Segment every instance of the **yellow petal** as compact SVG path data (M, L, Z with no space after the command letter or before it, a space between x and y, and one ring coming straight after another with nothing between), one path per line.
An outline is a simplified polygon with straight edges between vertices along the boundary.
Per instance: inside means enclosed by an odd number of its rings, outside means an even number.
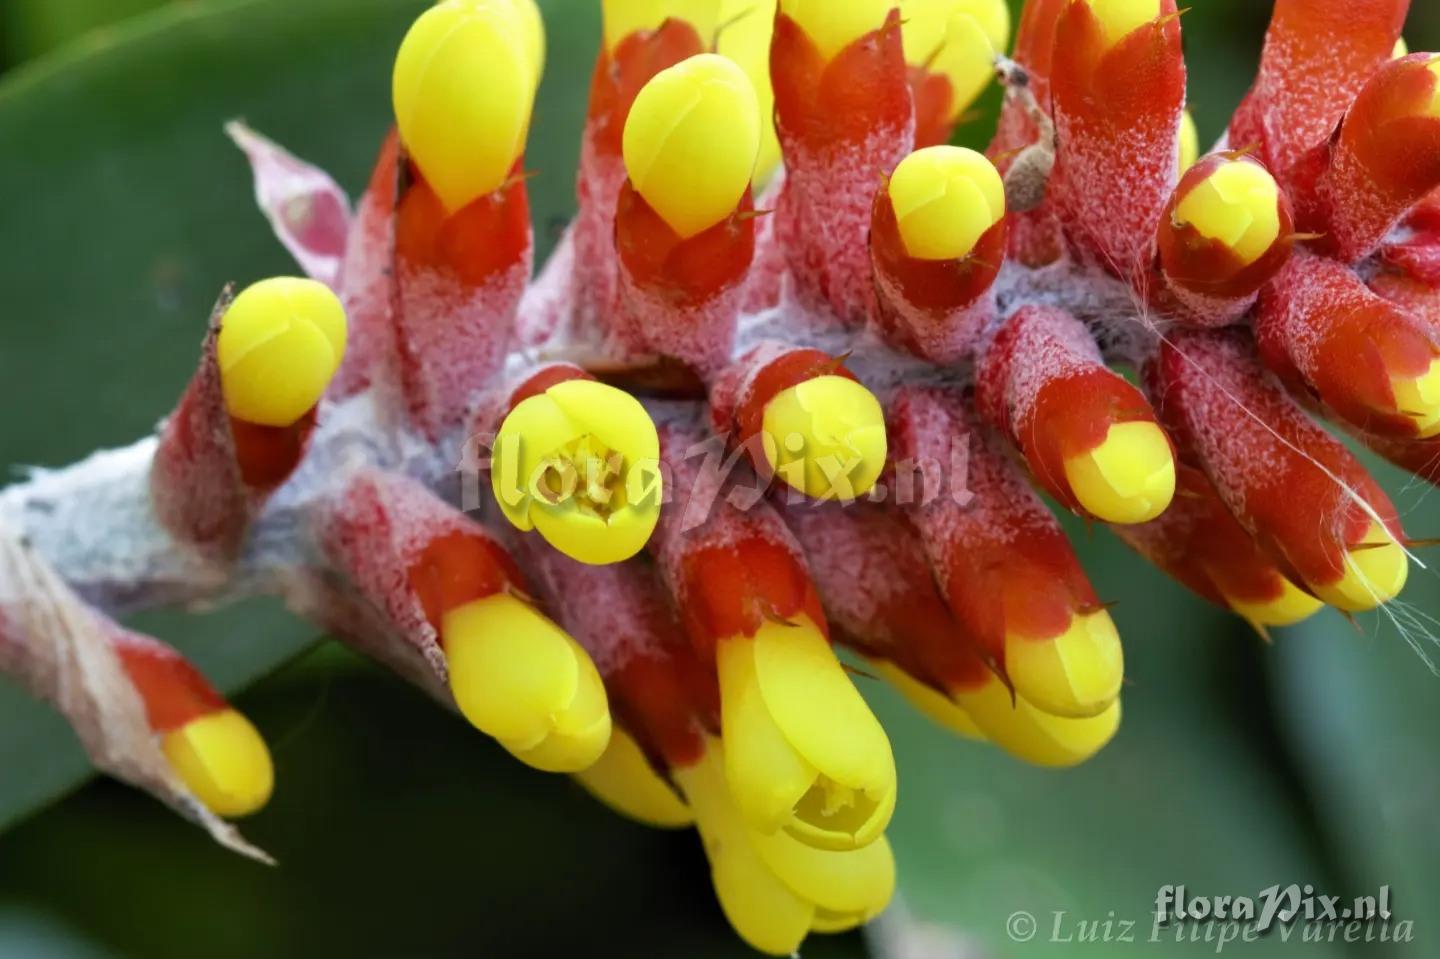
M831 60L842 50L861 37L880 28L895 5L897 0L846 0L842 4L831 0L780 0L780 9L800 26L818 49L822 59Z
M234 709L226 708L195 719L161 736L162 750L176 773L195 797L216 815L229 818L250 815L265 805L273 790L274 774L270 754L262 738L248 719Z
M393 106L402 142L447 210L454 212L503 185L524 148L536 82L533 43L512 7L502 4L481 4L447 0L424 12L414 23L397 52L392 85Z
M700 54L658 73L641 89L627 117L623 138L624 162L633 186L681 237L692 237L734 214L753 176L761 135L758 95L744 71L728 58L715 54Z
M770 52L777 0L722 0L719 22L723 25L719 33L717 52L735 62L745 72L756 92L760 127L760 141L753 179L757 186L767 182L781 161L781 151L774 123L774 94L770 76Z
M937 690L919 681L889 660L872 659L868 661L870 669L889 682L919 711L937 724L965 738L984 741L985 735L965 709Z
M996 679L978 688L956 691L955 699L974 720L989 740L1015 758L1043 767L1070 767L1089 759L1113 738L1121 720L1121 707L1118 699L1097 716L1077 719L1054 716L1038 709L1022 697L1016 697Z
M691 810L669 785L656 773L636 741L622 729L615 728L604 753L594 765L575 775L575 779L592 795L621 814L645 824L662 828L678 828L693 824L694 820Z
M888 452L883 410L874 395L862 385L845 377L831 375L815 377L780 392L766 405L762 420L764 452L772 468L783 481L818 499L850 501L871 491L883 468Z
M347 327L344 310L335 294L323 284L309 279L278 277L257 282L240 293L225 312L217 339L217 357L227 411L238 419L262 425L281 427L295 423L321 399L344 355Z
M1182 174L1192 166L1199 159L1199 139L1198 130L1192 115L1188 109L1182 112L1179 143L1180 147L1179 173Z
M971 252L981 236L1005 215L1004 187L998 171L982 154L966 148L950 146L933 146L916 151L902 160L891 176L887 189L895 214L902 241L909 256L926 260L946 260L963 258Z
M443 616L441 634L450 674L451 691L462 714L478 729L494 737L520 759L547 771L579 771L594 763L604 751L611 730L604 686L588 655L573 639L528 604L511 595L501 593L454 608Z
M1036 639L1008 634L1005 647L1005 666L1017 692L1042 710L1056 716L1079 718L1095 716L1109 708L1119 694L1123 676L1123 652L1113 621L1105 610L1090 613L1075 613L1066 631L1053 639Z
M828 848L855 848L873 841L884 831L894 807L896 790L895 771L890 745L884 731L840 665L827 641L809 620L801 615L794 626L766 621L754 637L755 676L768 711L792 748L820 773L815 785L800 799L786 828L804 842Z
M1440 359L1432 359L1425 372L1417 377L1402 377L1392 376L1390 380L1394 394L1396 409L1410 416L1414 421L1420 438L1428 438L1440 434Z
M702 760L694 766L674 770L674 775L694 812L712 872L712 881L726 917L742 939L758 951L777 956L789 956L797 950L814 921L815 907L792 892L760 859L726 781L727 762L717 741L711 741Z
M612 49L632 33L657 29L666 19L673 18L684 21L691 25L704 42L714 35L719 23L720 0L602 0L602 10L606 48Z
M544 394L575 424L576 433L587 433L596 437L607 447L620 452L629 460L659 460L659 440L655 425L643 406L636 398L622 390L592 380L574 379L550 387Z
M1255 625L1262 627L1272 626L1277 627L1292 625L1306 619L1324 607L1320 600L1301 590L1292 583L1281 577L1282 591L1278 597L1261 602L1251 601L1225 596L1227 603L1238 615Z
M751 832L751 839L762 861L798 897L829 913L858 916L861 921L879 914L891 900L895 886L895 862L888 840L883 836L863 848L838 851L819 849L806 844L783 832L767 835Z
M762 832L776 832L791 818L795 806L816 781L817 771L788 742L765 703L755 671L755 639L739 636L721 640L716 651L719 681L727 779L736 802L748 822Z
M1310 588L1322 600L1342 610L1356 612L1374 609L1399 595L1408 577L1408 558L1404 550L1386 529L1373 521L1359 547L1346 552L1343 574L1338 582L1328 584L1310 583Z
M1173 220L1176 226L1191 225L1200 235L1225 244L1245 266L1255 262L1267 253L1279 237L1280 223L1278 208L1279 189L1273 177L1259 164L1243 159L1225 161L1185 195L1174 211Z
M902 38L907 62L947 76L953 90L952 119L964 111L994 78L994 55L1008 43L1009 11L1003 0L904 0L900 3Z
M1112 424L1101 444L1092 451L1065 460L1064 470L1072 491L1084 509L1102 521L1125 524L1148 522L1164 512L1172 501L1175 488L1175 465L1168 440L1158 425L1147 420Z
M1160 0L1085 0L1100 22L1104 32L1104 44L1107 49L1113 46L1134 30L1158 17L1160 13Z

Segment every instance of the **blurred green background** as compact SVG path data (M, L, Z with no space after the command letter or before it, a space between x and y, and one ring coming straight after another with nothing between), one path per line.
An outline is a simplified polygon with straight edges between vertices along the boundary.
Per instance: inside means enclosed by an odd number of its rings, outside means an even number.
M529 771L392 677L314 635L267 602L208 616L145 615L136 624L178 644L252 716L274 746L279 784L273 804L243 828L282 863L270 870L228 855L148 798L109 781L86 781L86 763L63 722L0 684L0 957L149 957L746 956L715 907L694 834L653 832L616 819L566 781ZM1216 953L1216 942L1051 943L1057 912L1063 939L1079 920L1134 919L1144 940L1157 887L1184 882L1192 893L1250 895L1274 883L1311 883L1323 893L1355 896L1389 883L1397 917L1414 920L1413 944L1287 943L1278 936L1225 946L1225 953L1439 956L1440 799L1440 683L1406 644L1440 608L1434 573L1416 571L1403 624L1372 615L1353 627L1333 613L1262 644L1239 622L1201 605L1106 536L1074 527L1076 545L1127 639L1126 719L1116 742L1080 771L1036 771L932 729L876 684L860 680L891 731L901 772L902 803L891 832L902 872L898 903L872 937L811 938L804 953L816 957L1190 956ZM148 431L188 378L208 307L221 283L294 270L253 206L245 163L219 132L222 121L239 115L359 191L388 118L388 62L419 0L0 0L0 213L0 465L59 464ZM571 183L599 15L593 0L547 0L550 54L529 153L538 230L547 246L573 205ZM1193 106L1204 140L1214 139L1249 82L1269 6L1258 0L1199 0L1185 18ZM1380 468L1416 536L1440 534L1428 490ZM1413 49L1440 48L1440 4L1416 3L1407 32ZM1041 930L1029 944L1012 941L1005 920L1019 909L1036 916ZM994 92L986 116L961 135L980 144L993 120Z

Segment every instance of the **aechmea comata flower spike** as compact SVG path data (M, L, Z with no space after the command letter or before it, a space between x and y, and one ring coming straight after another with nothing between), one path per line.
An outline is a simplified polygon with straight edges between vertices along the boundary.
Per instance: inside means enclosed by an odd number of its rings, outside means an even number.
M346 315L337 296L324 284L308 279L277 277L252 284L235 297L222 316L217 341L217 358L227 410L236 419L261 426L288 427L298 421L316 405L328 387L344 356L347 337Z
M212 812L221 817L233 818L254 814L268 802L275 782L270 752L257 730L245 716L233 708L188 661L168 646L138 634L116 628L111 631L113 649L144 703L150 726L160 738L160 746L169 763L188 789Z
M1390 59L1410 4L1409 0L1275 0L1256 81L1229 126L1229 143L1236 147L1258 143L1259 156L1287 189L1291 184L1291 171L1303 157L1329 139L1362 86Z
M750 185L760 141L760 121L755 90L747 76L733 61L716 54L700 54L655 75L641 90L628 113L623 140L623 155L631 184L656 212L683 238L690 238L731 216Z
M1175 0L1080 0L1067 5L1057 21L1054 53L1049 80L1057 138L1055 176L1049 190L1057 211L1074 241L1102 266L1124 277L1143 265L1139 259L1152 245L1154 228L1174 187L1179 155L1179 135L1185 95L1185 72ZM1096 184L1126 184L1124 191L1097 189Z
M476 728L494 737L512 754L534 768L556 772L578 772L594 764L604 752L612 730L604 686L591 658L577 642L523 599L507 593L498 593L450 608L443 615L440 632L449 670L451 691L461 712Z
M1404 584L1408 568L1401 527L1393 505L1357 460L1345 448L1309 420L1290 397L1268 378L1254 356L1253 344L1239 332L1180 331L1164 344L1148 372L1150 390L1171 433L1186 459L1200 466L1229 510L1286 577L1328 603L1348 612L1372 609L1396 597ZM1219 412L1233 408L1234 417Z
M798 505L785 511L787 523L800 539L830 620L844 643L856 649L921 712L960 735L984 739L1022 761L1049 767L1071 766L1090 758L1112 739L1120 719L1119 700L1096 717L1075 719L1052 716L1018 695L984 662L984 649L953 614L938 591L920 538L889 504L858 503L841 506Z
M774 123L774 93L770 78L770 49L778 0L722 0L716 52L736 62L747 75L755 89L761 122L761 138L753 179L758 188L768 182L781 162L781 151Z
M644 548L658 521L663 490L659 464L659 443L654 423L642 405L627 393L590 379L578 378L557 383L517 403L504 419L495 441L491 474L494 497L505 517L519 530L534 529L565 554L586 563L607 564L629 558Z
M1326 233L1322 242L1342 260L1353 263L1371 253L1412 207L1440 185L1440 55L1414 54L1385 65L1367 83L1352 104L1331 147L1329 165L1319 182L1319 214L1314 224L1302 221L1302 227Z
M1113 622L1097 598L1056 521L958 394L943 389L906 387L892 407L891 428L897 462L932 462L963 470L965 497L953 490L908 508L950 609L1015 692L1043 711L1059 717L1082 718L1102 715L1114 705L1123 677L1123 655Z
M909 153L913 139L914 114L900 31L900 15L892 0L837 4L820 0L781 2L770 53L778 135L785 155L786 181L775 215L774 235L787 263L800 299L809 306L825 308L846 325L859 325L867 319L871 294L870 262L864 246L876 181Z
M936 362L956 362L971 352L994 312L991 290L1005 256L1007 234L1004 185L997 170L983 155L961 147L939 146L918 150L903 159L876 195L872 210L869 243L879 310L877 317L881 331L893 344Z
M410 28L396 56L392 90L394 110L403 144L448 213L456 213L474 200L498 190L509 177L524 148L537 79L534 44L528 21L507 1L446 0L424 12Z
M1288 384L1304 393L1312 393L1347 421L1367 431L1404 438L1426 437L1440 433L1440 333L1432 322L1372 292L1348 267L1330 259L1299 251L1264 290L1256 316L1255 333L1261 359Z
M1003 0L904 0L900 4L902 20L902 37L916 104L916 146L923 147L947 142L955 123L994 78L994 57L1005 50L1009 40L1010 18L1008 6Z
M751 829L735 803L727 783L725 749L720 740L710 739L701 761L673 771L693 810L711 868L715 891L727 919L746 942L761 952L777 956L793 955L809 932L838 932L858 925L881 913L893 894L895 873L893 856L884 837L862 849L831 851L810 848L783 833L762 836Z
M590 793L608 806L630 819L659 828L683 828L694 824L694 814L675 789L658 774L633 737L622 728L616 727L612 731L607 749L595 764L575 775L575 779Z
M1305 619L1322 609L1323 603L1288 580L1228 511L1210 482L1199 470L1183 465L1179 467L1176 500L1162 516L1148 523L1114 527L1116 534L1152 562L1203 598L1232 610L1263 633L1267 628L1288 626Z
M1214 326L1233 322L1253 304L1257 291L1284 265L1292 247L1293 223L1289 203L1268 171L1255 159L1241 154L1215 154L1195 164L1184 173L1157 227L1158 266L1168 293L1159 297L1159 305L1182 321L1197 325Z
M1171 446L1142 393L1106 366L1089 331L1071 315L1054 307L1025 306L1006 321L980 358L977 375L977 400L981 412L1019 447L1037 483L1068 508L1113 523L1140 523L1156 518L1170 505L1175 489L1175 465Z
M817 350L799 349L776 343L764 343L752 349L728 366L715 380L710 391L712 423L719 432L734 432L737 444L749 452L754 467L766 478L774 476L787 485L814 498L852 501L870 492L888 458L884 414L876 397L847 370L841 360Z

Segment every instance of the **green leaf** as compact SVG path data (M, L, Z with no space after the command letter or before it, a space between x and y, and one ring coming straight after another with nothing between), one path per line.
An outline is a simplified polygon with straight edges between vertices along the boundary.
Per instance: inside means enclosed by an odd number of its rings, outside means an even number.
M193 370L210 305L223 283L297 271L255 208L248 165L221 130L226 119L242 117L298 154L327 168L353 196L362 190L389 119L389 68L406 26L426 4L415 0L261 0L254 2L193 2L167 8L86 37L81 43L6 76L0 84L0 144L0 182L6 185L0 216L0 291L0 388L10 414L0 418L3 466L63 465L98 447L120 445L146 434L173 405ZM527 164L539 173L531 188L542 255L573 208L573 178L590 69L599 32L597 4L547 3L550 62L537 105ZM137 623L179 647L227 692L241 688L307 646L315 633L268 601L257 601L210 617L157 614ZM0 827L83 781L90 769L64 722L5 683L0 697Z

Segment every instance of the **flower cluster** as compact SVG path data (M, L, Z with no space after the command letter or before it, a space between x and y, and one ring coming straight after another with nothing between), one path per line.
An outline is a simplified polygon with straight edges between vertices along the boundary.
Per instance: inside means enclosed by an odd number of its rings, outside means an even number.
M1316 415L1432 481L1440 473L1440 57L1397 48L1408 0L1277 0L1255 83L1218 146L1198 157L1175 0L1029 0L1014 32L1003 0L606 0L577 181L579 213L535 280L524 149L546 49L533 0L444 0L420 15L398 48L393 77L394 126L353 217L330 179L243 127L231 131L253 162L261 204L311 279L268 279L219 302L195 378L141 464L158 539L193 559L189 598L265 588L414 681L530 766L573 775L606 804L649 824L698 829L721 906L739 934L763 952L790 955L808 933L852 929L886 907L896 871L884 834L897 800L891 745L834 652L842 643L939 723L1034 764L1066 767L1096 754L1118 729L1124 658L1115 625L1042 496L1114 532L1178 581L1265 631L1331 607L1362 612L1393 600L1407 580L1407 540L1390 499ZM123 665L184 788L214 814L245 814L269 795L270 763L252 729L167 649L128 634L63 590L48 602L84 610L78 635ZM0 593L0 663L47 696L44 643L23 594ZM902 461L950 462L963 453L966 494L895 503L880 495ZM998 133L987 154L945 145L968 107L994 76L1006 89ZM454 506L453 470L488 437L491 497L473 517ZM727 437L739 467L717 477L689 453L715 436ZM726 490L759 477L779 492L742 506ZM664 504L666 490L708 503L701 517Z

